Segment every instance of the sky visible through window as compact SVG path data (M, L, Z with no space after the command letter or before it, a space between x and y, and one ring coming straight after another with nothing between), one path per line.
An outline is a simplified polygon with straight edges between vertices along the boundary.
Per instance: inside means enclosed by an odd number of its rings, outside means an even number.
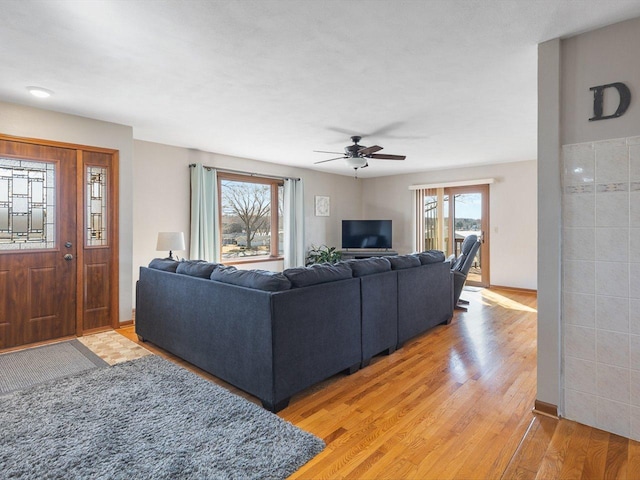
M244 257L271 256L281 254L282 240L282 186L272 183L259 183L225 179L221 179L220 183L221 205L222 259L240 259ZM271 205L273 195L277 195L278 201L278 212L272 212ZM277 225L272 217L272 213L277 215Z

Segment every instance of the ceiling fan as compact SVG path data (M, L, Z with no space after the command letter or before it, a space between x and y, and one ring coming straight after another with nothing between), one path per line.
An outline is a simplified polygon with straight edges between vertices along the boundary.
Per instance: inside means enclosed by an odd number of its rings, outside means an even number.
M378 154L374 152L382 151L382 147L376 145L368 147L357 144L363 138L360 136L350 136L354 144L345 147L344 152L341 156L316 162L313 164L320 164L341 159L345 159L348 166L355 169L368 167L368 159L393 160L405 160L406 156L400 155ZM339 154L341 152L313 151L319 153L328 153Z

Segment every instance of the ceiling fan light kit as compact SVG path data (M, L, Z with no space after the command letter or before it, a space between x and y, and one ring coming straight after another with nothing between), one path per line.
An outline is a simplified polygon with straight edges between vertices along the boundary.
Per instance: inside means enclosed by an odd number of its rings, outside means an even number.
M345 159L348 166L355 169L360 168L367 166L367 159L362 157L350 157Z
M314 162L314 164L319 164L341 159L345 159L348 166L356 170L360 168L364 168L368 166L368 159L391 160L404 160L406 156L399 155L375 154L383 148L377 145L368 147L360 145L358 142L361 140L362 136L352 136L351 139L353 144L344 148L344 155L339 157ZM318 153L336 153L338 152L316 151Z

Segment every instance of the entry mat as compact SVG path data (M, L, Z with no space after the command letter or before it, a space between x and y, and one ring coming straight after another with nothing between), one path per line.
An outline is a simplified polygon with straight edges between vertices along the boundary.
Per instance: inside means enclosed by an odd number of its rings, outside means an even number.
M109 365L76 339L72 340L3 354L0 355L0 395L22 389L84 371L107 366Z

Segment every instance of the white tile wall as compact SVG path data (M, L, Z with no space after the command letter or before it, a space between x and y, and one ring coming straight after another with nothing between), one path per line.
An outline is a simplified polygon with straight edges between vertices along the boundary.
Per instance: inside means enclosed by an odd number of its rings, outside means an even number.
M629 335L629 365L631 369L636 370L640 370L640 335Z
M578 293L564 292L563 297L563 308L565 324L576 325L595 328L596 311L595 295L579 294ZM640 311L637 320L640 334ZM639 306L640 308L640 300L637 300Z
M630 182L640 182L640 145L631 145L630 143L629 147L630 165L630 169L629 173L630 177Z
M562 246L563 258L566 260L589 260L593 261L596 250L596 237L593 228L588 228L577 227L573 228L563 228Z
M579 392L595 392L597 387L596 376L592 373L596 371L596 363L571 357L567 357L565 364L566 387Z
M631 409L631 432L630 437L635 439L640 438L640 408L632 406Z
M640 182L634 182L634 184L631 184L632 191L631 189L629 196L630 198L630 227L640 227L640 191L632 189L639 188L640 186Z
M573 293L594 294L596 281L595 270L596 266L595 262L579 261L563 261L563 283L565 291Z
M629 301L629 332L633 334L640 335L640 299L630 298ZM631 286L631 292L637 291ZM640 265L637 266L640 267Z
M626 437L630 437L631 408L628 404L614 401L599 397L597 399L597 427L604 430Z
M640 137L563 146L562 183L563 189L562 212L563 225L562 234L563 299L562 303L564 414L567 418L640 441Z
M567 356L579 359L595 361L596 359L596 329L570 325L566 325L564 331L564 351Z
M629 228L619 227L613 227L609 228L596 228L595 243L595 258L605 261L618 262L628 262L629 258ZM591 240L586 242L588 247ZM568 229L571 230L579 230L577 229Z
M604 184L623 182L629 182L629 150L625 139L621 139L602 142L594 143L595 151L595 162L596 168L595 183L599 185Z
M630 366L629 359L629 335L615 332L610 332L603 330L597 330L596 341L596 359L599 365L608 365L623 368L627 377L629 376L628 370Z
M630 377L628 369L621 368L598 363L596 366L596 392L599 397L605 398L610 400L623 402L629 405L630 385Z
M620 192L615 190L609 191L596 192L595 201L595 224L599 227L625 227L629 226L629 192Z
M640 407L640 371L633 369L630 372L630 393L631 405L636 407Z
M598 426L597 419L597 396L593 394L589 394L570 389L571 388L565 388L565 416L570 419L572 419L589 426L596 427Z
M586 188L585 191L580 191L577 193L563 196L563 223L565 227L595 227L595 195L592 188Z
M596 302L596 325L599 330L629 333L629 299L622 297L611 297L598 295Z

